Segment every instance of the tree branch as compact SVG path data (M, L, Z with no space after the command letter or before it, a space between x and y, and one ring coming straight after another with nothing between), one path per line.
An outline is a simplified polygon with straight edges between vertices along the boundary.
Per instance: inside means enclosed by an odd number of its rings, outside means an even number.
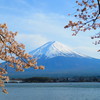
M97 0L98 5L99 15L100 13L100 1L98 0Z

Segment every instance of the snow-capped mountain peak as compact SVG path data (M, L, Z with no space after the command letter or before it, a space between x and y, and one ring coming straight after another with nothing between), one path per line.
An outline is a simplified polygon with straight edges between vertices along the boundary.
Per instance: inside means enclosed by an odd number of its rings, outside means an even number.
M85 56L75 52L75 51L72 50L67 46L57 41L51 41L49 42L48 42L40 47L30 52L30 54L38 58L42 57L43 56L47 57L48 58L52 58L57 56L61 56L74 57L81 57L79 56L85 57Z

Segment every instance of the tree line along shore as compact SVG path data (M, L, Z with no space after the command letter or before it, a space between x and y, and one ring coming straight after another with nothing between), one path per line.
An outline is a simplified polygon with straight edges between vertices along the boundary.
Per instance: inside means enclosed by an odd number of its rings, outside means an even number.
M45 83L49 82L48 83L56 82L54 83L59 82L100 82L100 76L90 76L92 77L88 76L84 77L85 76L81 76L79 77L62 77L58 78L48 77L38 77L24 78L11 78L9 82L10 83L42 83L40 82Z

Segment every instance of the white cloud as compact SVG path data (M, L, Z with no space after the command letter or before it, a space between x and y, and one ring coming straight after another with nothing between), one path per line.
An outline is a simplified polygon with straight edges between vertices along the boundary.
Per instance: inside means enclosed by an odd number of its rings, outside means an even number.
M28 52L44 44L44 43L49 42L47 41L49 40L44 37L38 34L18 34L16 38L16 40L20 43L21 43L25 44L26 48L27 53Z
M56 36L60 35L65 32L64 29L64 25L65 17L61 15L55 14L48 14L40 13L36 13L32 15L31 15L27 18L23 20L22 19L23 23L25 23L22 27L22 28L26 28L26 30L36 33L45 34L45 36L49 37L47 36L58 35Z
M94 46L90 47L92 46L80 46L78 47L73 48L74 50L80 53L87 55L91 57L98 58L100 59L99 51L98 53L97 50L99 49Z

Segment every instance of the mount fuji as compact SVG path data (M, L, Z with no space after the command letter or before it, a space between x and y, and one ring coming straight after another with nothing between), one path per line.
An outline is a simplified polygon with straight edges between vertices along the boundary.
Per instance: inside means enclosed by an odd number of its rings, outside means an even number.
M40 65L44 65L45 66L45 70L33 70L32 68L25 70L25 72L21 73L23 72L16 72L10 70L12 69L7 69L10 71L9 74L10 77L26 77L24 78L29 77L35 77L33 76L38 77L60 77L77 76L95 76L100 75L100 59L96 59L82 54L76 52L71 49L67 46L59 42L55 41L50 41L52 42L49 42L30 52L29 53L34 57L32 58L36 58L38 63L36 64Z
M59 42L55 41L51 41L32 51L30 53L33 57L37 58L38 65L43 65L47 67L45 69L42 73L42 71L38 73L38 75L51 76L63 77L70 76L75 76L80 75L78 76L85 75L100 75L100 60L98 59L93 58L76 52L71 49L67 46Z

